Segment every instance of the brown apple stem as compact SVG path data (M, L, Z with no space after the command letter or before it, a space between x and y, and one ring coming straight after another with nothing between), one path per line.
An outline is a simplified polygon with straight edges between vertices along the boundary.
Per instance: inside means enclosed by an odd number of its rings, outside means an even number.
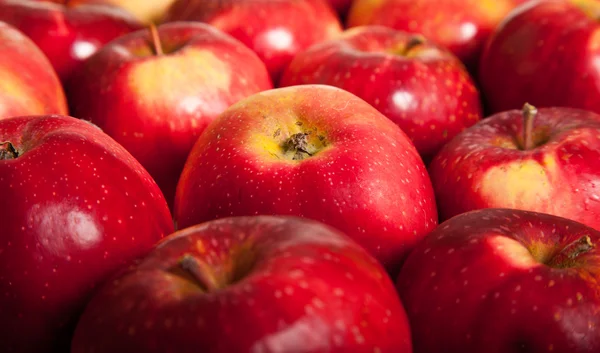
M287 152L292 151L296 152L293 157L293 160L301 160L307 157L304 155L312 156L312 154L306 150L308 143L308 137L309 133L300 132L302 133L297 133L293 135L285 142L284 147Z
M149 28L150 32L150 37L151 35L154 50L156 55L159 56L163 55L164 53L159 33L155 24L151 23Z
M538 112L536 107L533 106L528 103L525 103L522 109L523 123L523 146L522 146L524 150L529 150L535 147L533 139L533 128L534 120Z
M425 43L426 41L425 37L421 35L415 35L410 38L410 39L406 44L403 51L402 55L407 55L409 54L411 50Z
M197 282L209 292L213 292L219 289L218 282L214 275L213 271L210 270L208 264L201 260L191 255L187 254L180 260L179 265L182 270L186 272L194 278Z
M6 142L0 142L0 160L8 160L15 159L19 156L18 151L17 151L12 143L8 141L4 141Z
M584 235L566 246L557 254L551 258L547 265L554 267L562 268L567 267L580 255L587 252L591 251L595 246L592 242L589 235Z

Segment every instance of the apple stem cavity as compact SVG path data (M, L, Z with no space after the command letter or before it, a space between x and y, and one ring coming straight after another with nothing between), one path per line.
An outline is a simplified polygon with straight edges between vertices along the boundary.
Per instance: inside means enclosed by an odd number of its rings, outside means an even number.
M308 143L308 137L309 133L301 132L293 135L285 142L286 153L290 151L294 151L295 153L292 159L295 160L301 160L309 156L314 155L307 151Z
M6 142L0 142L0 160L7 160L16 159L19 155L18 151L17 151L12 143L8 141L4 141Z
M592 250L595 246L592 242L589 235L585 235L574 241L566 246L557 254L551 258L547 265L551 267L560 268L565 268L570 267L575 259L582 254L586 253Z
M537 108L533 106L528 103L525 103L522 109L523 121L523 141L522 150L530 150L535 148L535 144L533 140L533 126L535 118L538 112Z
M426 41L425 37L421 35L415 35L410 38L410 39L406 44L402 53L402 55L407 56L408 56L413 49L425 43Z
M179 264L180 268L187 273L192 276L193 279L196 280L199 285L208 292L213 292L219 289L219 286L216 279L206 263L195 257L191 255L187 254L180 259Z
M150 34L152 41L154 51L156 56L162 56L164 53L158 30L155 24L151 23L149 27Z

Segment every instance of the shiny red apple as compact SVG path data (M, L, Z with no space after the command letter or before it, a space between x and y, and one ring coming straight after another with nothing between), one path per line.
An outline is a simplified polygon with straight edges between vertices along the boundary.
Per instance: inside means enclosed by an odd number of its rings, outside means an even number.
M600 352L600 301L598 285L600 281L600 233L577 222L545 214L509 209L485 209L460 215L442 224L422 241L409 256L397 281L397 286L409 317L415 353L447 353L451 352L474 353L544 353L548 352L573 353Z
M64 92L56 73L46 57L34 43L20 31L0 20L0 120L19 115L54 114L67 114L68 110Z
M78 325L72 344L72 353L187 352L223 353L244 352L304 352L308 353L385 352L411 353L410 333L404 310L391 281L380 264L363 249L341 233L314 221L284 217L259 216L221 219L185 229L165 239L145 258L99 291L86 309Z
M208 23L230 34L241 41L256 52L265 63L274 82L277 83L281 74L288 64L297 53L320 41L335 37L341 32L341 24L332 8L323 0L218 0L214 1L198 0L177 0L171 8L164 21L200 21Z
M96 287L115 271L150 250L156 242L173 231L173 226L167 205L155 182L135 159L113 140L92 124L74 118L57 115L17 117L0 121L0 221L1 227L0 237L0 339L2 352L37 353L67 352L76 320Z
M68 86L68 96L73 116L91 121L99 126L136 157L155 179L171 205L178 179L188 154L198 137L213 119L232 104L241 99L272 87L269 75L264 65L255 53L230 36L206 24L185 22L163 24L155 31L141 30L121 37L108 44L88 60L79 74L74 76Z
M175 218L181 228L225 216L275 215L294 215L321 221L343 231L367 249L393 273L397 271L404 257L413 246L437 225L437 215L433 192L425 167L413 144L400 128L363 100L344 90L324 85L304 85L266 91L242 100L225 111L202 134L190 153L178 185L175 203Z
M69 0L65 0L62 4L51 1L19 0L0 0L0 21L4 21L16 27L33 40L49 59L64 84L70 76L85 60L102 46L111 40L126 33L140 28L140 24L132 15L121 9L114 7L99 5L84 5L70 4Z
M537 108L526 104L522 111L513 110L497 114L487 118L458 135L442 149L429 166L429 170L436 195L438 209L443 220L467 211L483 208L508 208L535 211L569 218L600 230L600 167L595 161L600 160L600 115L588 111L566 108Z
M461 59L471 71L475 72L482 50L487 39L495 28L514 7L530 0L355 0L348 15L348 27L367 25L383 25L397 29L421 34L439 45L447 48Z
M530 5L521 7L512 12L492 36L482 56L479 74L483 92L491 112L499 112L511 109L517 109L526 102L541 107L563 106L590 110L600 113L600 24L597 20L600 16L600 0L548 0L532 2Z
M442 146L457 134L482 119L482 109L477 88L461 62L447 50L431 43L421 36L380 26L364 26L348 30L339 37L313 46L295 57L282 77L281 86L289 86L301 84L324 84L336 86L355 94L369 103L394 122L409 136L425 161L429 161Z

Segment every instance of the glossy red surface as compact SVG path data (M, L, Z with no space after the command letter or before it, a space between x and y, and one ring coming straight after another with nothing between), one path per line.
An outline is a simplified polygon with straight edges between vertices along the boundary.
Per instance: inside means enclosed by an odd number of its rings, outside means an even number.
M0 121L0 141L10 141L18 153L18 158L0 160L0 223L3 227L0 236L0 316L2 352L54 353L67 351L71 333L78 316L97 285L118 269L152 248L156 241L174 231L167 205L157 186L140 164L120 146L93 125L71 117L47 116L17 118ZM10 149L6 143L0 146L4 154Z
M141 28L141 24L131 15L124 10L114 7L99 5L76 5L70 6L46 1L24 0L1 0L0 5L0 21L5 21L16 27L33 40L49 59L64 84L70 76L79 66L86 59L110 40L129 32Z
M172 204L178 179L189 152L197 139L211 121L232 104L252 94L272 88L269 75L264 65L252 51L231 37L205 24L199 23L168 23L158 27L158 32L166 54L157 56L154 51L149 31L143 30L123 36L104 47L86 63L79 75L74 76L68 87L72 114L97 124L138 159L159 184L168 202Z
M139 264L101 290L88 307L79 324L73 342L72 353L168 352L198 352L198 348L207 353L258 352L411 352L410 334L405 314L393 285L381 265L361 248L337 231L308 220L266 217L223 219L183 230L166 239ZM185 256L191 256L206 264L204 271L220 284L217 290L208 291L192 277L182 277L180 260Z
M365 26L349 30L337 39L317 44L296 56L282 77L280 86L289 86L301 84L328 84L347 90L365 100L398 125L411 139L425 161L429 161L441 147L457 134L482 119L482 110L478 91L473 81L459 60L447 51L427 41L408 48L415 35L380 26Z
M517 210L491 210L487 209L461 215L441 225L424 240L409 256L397 281L398 288L410 320L415 353L440 353L453 352L476 353L538 353L555 352L588 353L600 351L600 300L598 296L598 282L600 274L599 232L567 219ZM586 252L574 252L573 244L579 244L587 235L592 245Z
M178 185L175 204L175 217L180 227L186 227L197 223L222 217L265 214L272 215L295 215L317 220L338 228L363 245L393 273L397 270L407 251L438 224L433 192L425 167L414 146L406 135L392 122L364 101L342 89L321 85L305 85L267 91L250 97L229 108L204 131L190 154ZM301 160L293 160L287 149L290 139L298 134L308 134L310 141L306 146L313 154Z

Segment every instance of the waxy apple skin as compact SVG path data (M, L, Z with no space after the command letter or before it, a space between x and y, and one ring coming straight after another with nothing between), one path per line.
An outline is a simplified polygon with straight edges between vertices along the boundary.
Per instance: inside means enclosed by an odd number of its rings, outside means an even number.
M381 26L365 26L351 29L335 39L317 44L296 56L289 65L281 81L281 87L302 84L329 84L346 90L365 100L398 125L411 139L427 164L440 148L459 132L474 124L483 117L479 94L475 84L459 60L449 52L415 35ZM419 45L410 42L418 41Z
M239 102L228 109L205 130L190 153L177 188L174 215L179 227L187 227L201 222L228 216L275 215L293 215L317 220L338 228L366 248L392 272L397 271L406 253L423 237L437 225L437 213L431 184L424 165L414 146L400 128L368 104L350 93L331 86L319 85L302 85L271 90L254 95ZM287 148L295 138L308 134L303 148L307 153Z
M598 283L600 276L599 232L576 222L550 215L511 209L485 209L463 214L443 223L418 245L407 259L396 284L410 320L415 353L512 353L529 352L591 353L600 351L600 299L598 295Z
M600 160L600 116L591 112L568 108L540 108L534 121L533 134L537 147L527 150L520 148L523 135L523 118L521 110L513 110L490 116L458 135L442 149L428 167L435 192L441 221L464 212L482 208L514 208L551 214L575 220L600 230L600 170L594 161Z
M80 66L84 61L106 43L113 39L122 35L141 28L141 24L130 14L121 9L103 5L67 5L54 3L47 1L21 0L1 0L0 5L0 21L5 21L16 27L32 39L48 58L63 83L67 82L69 78Z
M157 56L148 30L143 30L123 36L108 44L86 62L79 75L71 80L68 91L72 114L79 118L89 120L96 124L123 146L148 170L161 188L169 204L172 205L177 183L187 157L196 140L211 121L232 104L248 96L273 87L268 73L263 63L252 51L230 36L206 24L175 22L159 26L157 30L166 53Z
M173 225L166 202L156 184L138 162L113 140L93 125L75 118L60 116L15 117L0 121L0 172L0 221L2 228L0 235L0 321L0 340L3 352L28 352L35 353L66 352L78 316L97 286L116 270L150 250L156 242L173 231ZM18 153L17 158L10 158L15 149Z
M600 69L597 64L600 59L600 25L597 19L600 14L600 3L593 0L579 2L589 7L589 15L580 7L576 6L573 1L549 1L532 2L530 6L524 6L511 13L491 37L482 56L479 75L483 92L491 112L499 112L511 109L518 109L526 102L539 107L564 106L600 112Z
M67 114L68 110L65 95L60 82L54 70L46 57L34 43L21 32L12 26L0 21L0 72L0 120L15 116L43 114Z
M320 41L335 37L342 31L342 26L333 9L323 0L262 0L258 3L254 0L222 0L216 1L194 0L177 0L171 8L165 21L201 21L216 27L233 36L255 51L267 67L276 86L281 75L289 63L297 53Z
M82 315L73 340L72 353L168 352L193 352L220 353L243 352L366 352L411 352L410 333L405 314L392 282L381 265L363 249L338 231L313 221L287 217L258 216L221 219L182 230L165 239L145 258L99 291ZM201 282L182 271L183 259L190 256L201 262L207 277L214 278L216 288L207 290Z
M419 33L437 44L447 48L463 61L471 72L476 72L477 65L486 40L501 20L518 4L529 0L355 0L349 12L347 21L348 27L353 27L367 25L381 25L414 33Z

